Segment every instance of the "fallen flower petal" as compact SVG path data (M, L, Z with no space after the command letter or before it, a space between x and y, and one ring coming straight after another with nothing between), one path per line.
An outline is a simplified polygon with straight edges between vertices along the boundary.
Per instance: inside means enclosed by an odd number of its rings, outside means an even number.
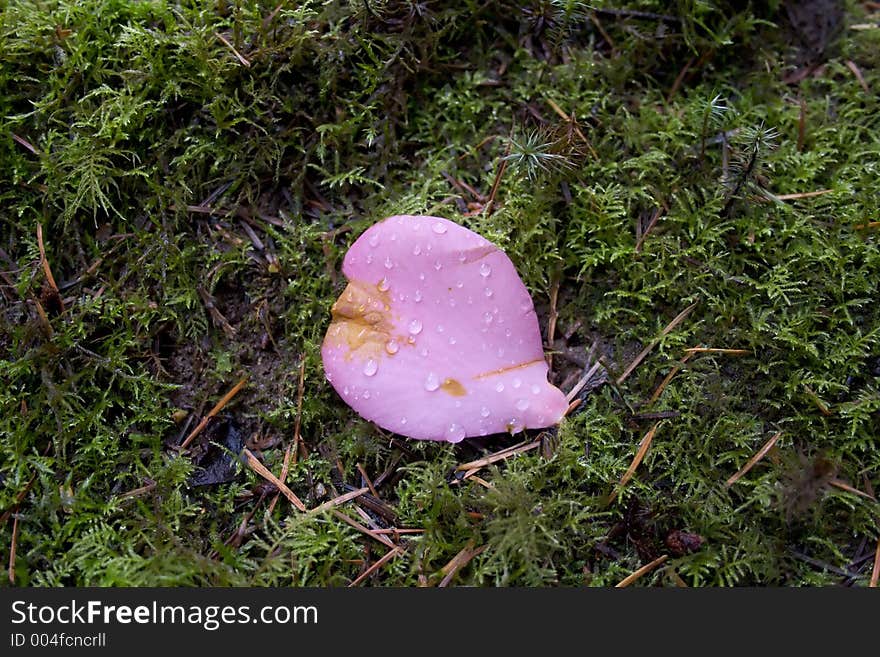
M323 342L322 355L327 378L346 402L363 417L388 430L411 438L457 442L467 437L545 427L558 423L568 407L562 392L548 382L540 332L532 300L509 258L496 246L470 230L444 218L406 215L390 217L370 227L356 240L344 258L343 272L350 283L332 308L332 321Z

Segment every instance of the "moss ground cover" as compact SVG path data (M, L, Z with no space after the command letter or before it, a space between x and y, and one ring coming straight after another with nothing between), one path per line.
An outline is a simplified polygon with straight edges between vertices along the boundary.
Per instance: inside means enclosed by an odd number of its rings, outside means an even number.
M612 585L651 562L639 585L868 585L878 541L880 466L880 14L874 2L581 2L557 0L478 2L170 2L122 0L0 2L0 555L15 585L509 585ZM558 430L444 444L408 441L359 419L324 380L319 351L332 303L345 285L338 268L349 244L373 221L400 213L440 214L479 232L506 250L536 301L555 383L567 392L592 371ZM337 507L303 514L258 471L261 463L310 509L365 487L369 491ZM512 457L485 459L518 444ZM460 465L490 459L474 473Z

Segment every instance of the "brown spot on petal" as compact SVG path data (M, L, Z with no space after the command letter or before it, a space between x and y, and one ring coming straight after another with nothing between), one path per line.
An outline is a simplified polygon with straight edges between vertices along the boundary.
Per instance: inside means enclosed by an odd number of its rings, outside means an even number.
M440 387L444 392L457 397L465 396L467 392L463 385L458 380L451 378L446 378L443 382Z
M332 319L325 341L334 346L347 346L350 354L356 353L363 357L377 357L385 354L384 345L393 337L392 333L394 329L390 314L390 297L387 291L381 291L375 286L368 285L358 281L351 281L331 309Z

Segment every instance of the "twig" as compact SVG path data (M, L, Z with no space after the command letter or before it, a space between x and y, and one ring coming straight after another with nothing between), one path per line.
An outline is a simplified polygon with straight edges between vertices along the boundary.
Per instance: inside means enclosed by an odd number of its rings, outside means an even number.
M647 236L657 223L661 213L659 208L655 208L653 215L648 224L644 229L641 235L637 238L637 242L634 249L636 253L639 253Z
M792 200L815 197L834 192L834 189L823 189L810 192L796 193L780 195L775 195L775 198L779 200Z
M308 511L311 514L316 514L341 505L366 493L370 490L368 487L362 487L336 497Z
M179 447L179 450L184 450L201 431L205 428L210 420L218 414L241 389L245 384L249 375L245 375L230 391L225 394L209 412L190 433Z
M851 60L847 60L846 65L853 73L861 86L865 92L865 93L870 94L870 89L858 66Z
M466 471L477 470L510 457L536 448L540 446L540 440L536 440L531 442L523 442L505 449L499 451L487 457L473 461L457 466L456 470L461 471Z
M662 555L649 563L643 566L632 573L615 585L616 588L625 588L664 562L668 559L668 555Z
M350 525L360 532L374 539L391 548L397 548L393 541L383 534L380 534L362 525L352 518L336 509L332 509L331 512L334 516Z
M48 262L44 245L42 225L37 223L37 239L40 256L40 263L52 292L58 297L59 303L63 313L64 307L63 301L61 298L58 287L55 280Z
M29 142L23 138L15 134L10 132L10 134L14 141L18 143L25 148L35 155L40 155L40 152Z
M249 449L244 448L243 452L251 469L268 481L277 487L280 492L301 512L307 512L308 510L304 503L292 492L286 484L279 479L260 462Z
M296 463L300 444L300 434L303 396L304 392L304 382L305 362L304 357L301 362L298 382L297 399L297 409L294 423L293 456L293 462Z
M289 443L285 449L285 454L283 460L281 474L279 480L286 483L286 478L289 472L289 468L291 457L291 446ZM279 490L270 502L267 513L270 517L274 509L281 494Z
M215 32L215 36L227 47L229 48L242 65L249 68L251 66L251 62L238 52L231 43L218 32Z
M654 392L646 405L650 405L657 401L665 389L672 379L682 368L694 354L692 353L686 353L684 357L675 365L672 368Z
M548 319L547 336L547 343L551 350L555 337L556 324L558 319L557 306L558 296L561 280L561 275L557 273L553 277L549 294L549 299L550 307ZM548 365L548 369L552 371L553 361L553 352L549 350L546 356Z
M17 548L17 543L19 530L18 517L17 515L13 515L13 525L10 549L9 563L8 568L8 577L11 585L15 585L15 563Z
M880 227L880 221L871 221L864 224L858 224L854 226L854 229L858 230L862 229Z
M878 537L877 547L875 553L873 566L871 578L869 583L869 587L874 588L878 586L878 580L880 580L880 537Z
M117 495L117 499L121 500L123 499L141 496L152 491L157 487L157 483L155 481L151 481L150 483Z
M357 469L361 475L369 490L372 495L378 499L380 497L375 488L366 471L363 466L359 462L355 465Z
M468 541L465 547L448 562L441 570L444 576L437 587L446 587L451 581L455 574L475 557L482 553L487 547L487 544L473 549L473 541Z
M664 337L677 327L693 310L699 303L695 302L689 306L678 314L662 331L659 337L652 341L648 346L643 349L616 381L619 386L636 368L641 362L660 341Z
M690 69L697 60L697 56L692 56L681 70L675 79L666 99L667 104L670 103L680 87Z
M354 587L360 584L371 575L387 563L404 552L400 548L394 547L388 551L385 555L375 562L363 572L347 586Z
M725 483L725 487L729 487L735 483L743 476L750 471L753 466L771 449L782 435L782 431L779 431L768 440L748 462L744 465L742 469L730 477Z
M807 395L816 406L822 415L827 417L833 415L833 411L823 402L811 387L806 384L802 384L807 394Z
M839 479L833 479L828 482L828 484L839 489L877 502L875 496L860 490Z
M596 361L593 365L578 381L566 395L566 401L571 402L593 377L602 365L600 361Z
M752 353L752 350L742 349L716 348L700 347L694 347L692 348L686 348L684 351L689 354L702 353L716 353L732 355L743 355Z
M507 167L507 156L510 153L511 145L509 141L504 156L501 160L486 203L484 207L484 212L487 217L491 214L497 193L502 179Z
M651 444L657 429L660 424L658 420L653 426L645 435L640 443L638 450L627 470L621 478L617 486L608 497L607 502L609 504L616 498L619 492L626 484L630 480L646 454Z

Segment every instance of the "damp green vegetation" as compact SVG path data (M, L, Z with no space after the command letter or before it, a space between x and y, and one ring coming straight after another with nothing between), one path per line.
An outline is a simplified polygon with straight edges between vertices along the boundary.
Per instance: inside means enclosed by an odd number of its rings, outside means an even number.
M342 586L347 585L608 586L653 562L637 586L868 586L878 537L880 470L880 16L873 3L517 0L339 1L3 0L0 21L0 551L6 585ZM414 441L382 431L347 408L325 380L319 354L331 304L345 285L339 267L349 244L373 221L404 212L446 216L484 234L508 251L533 296L553 363L551 379L567 393L595 362L601 363L558 429L449 444ZM278 477L286 466L287 486L309 509L367 485L375 489L333 511L302 514L242 457L245 448ZM535 445L467 476L457 467L514 445ZM179 445L243 377L247 381L181 451ZM746 472L740 472L773 439L773 446Z

